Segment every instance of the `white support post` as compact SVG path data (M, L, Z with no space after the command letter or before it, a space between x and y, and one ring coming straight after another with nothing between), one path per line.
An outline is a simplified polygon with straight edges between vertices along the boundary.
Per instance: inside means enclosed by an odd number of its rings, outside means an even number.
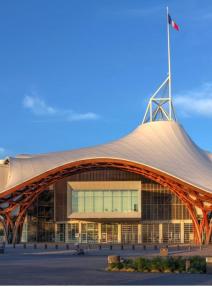
M120 224L118 224L118 243L121 244L122 242L122 225Z
M138 244L141 244L142 242L142 225L140 222L138 225Z
M81 227L82 224L79 220L79 232L78 243L82 243L82 235L81 233L82 229L82 225Z
M171 63L171 59L170 32L169 15L168 6L167 8L167 14L166 18L167 26L167 45L168 67L168 75L166 79L165 80L151 97L150 97L146 112L145 113L142 124L143 123L145 123L154 121L163 120L167 121L176 120L176 117L174 109L172 102L172 84ZM168 95L166 96L161 95L159 94L164 91L168 91ZM164 89L167 88L167 90Z
M170 30L169 19L169 15L168 6L167 8L167 40L168 46L167 44L168 48L167 46L168 52L168 74L169 82L167 83L169 83L168 87L169 85L169 117L171 121L172 118L172 107L171 103L172 99L171 80L171 66L170 49Z
M161 222L159 225L159 243L163 243L163 225Z
M98 223L98 243L101 243L101 235L102 237L101 230L101 223Z

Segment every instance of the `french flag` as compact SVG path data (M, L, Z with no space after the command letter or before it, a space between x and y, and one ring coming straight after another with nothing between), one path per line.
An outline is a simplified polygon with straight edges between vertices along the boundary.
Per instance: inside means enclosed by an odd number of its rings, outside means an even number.
M168 15L168 22L175 30L179 31L179 26L174 22L169 14Z

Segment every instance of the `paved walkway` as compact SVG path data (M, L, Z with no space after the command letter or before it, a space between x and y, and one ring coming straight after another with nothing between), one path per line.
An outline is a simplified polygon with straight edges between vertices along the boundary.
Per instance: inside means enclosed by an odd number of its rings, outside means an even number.
M41 244L36 250L31 246L24 249L22 244L15 248L7 245L5 253L0 255L0 285L212 285L212 275L204 274L172 274L150 273L141 273L109 272L105 271L107 264L107 256L111 254L118 254L124 257L141 256L150 256L159 254L159 250L150 249L144 250L140 247L133 250L129 247L125 250L121 250L119 246L112 250L108 249L99 250L91 249L86 251L85 256L77 256L73 255L74 250L67 250L63 247L46 249ZM212 256L212 247L208 247L200 251L198 247L190 251L188 249L182 249L178 251L175 247L169 251L174 255L197 255Z

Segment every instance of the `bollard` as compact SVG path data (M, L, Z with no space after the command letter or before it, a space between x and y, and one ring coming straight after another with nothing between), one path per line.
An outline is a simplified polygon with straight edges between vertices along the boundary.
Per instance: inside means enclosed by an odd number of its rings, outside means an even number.
M121 246L121 250L124 250L124 246L122 244Z
M58 245L56 243L55 248L56 249L58 249Z
M177 245L177 250L180 250L180 245Z
M14 248L16 248L16 244L14 242L13 247Z
M103 249L102 248L101 244L100 246L99 244L99 250Z
M133 244L132 246L132 250L135 250L135 245Z
M23 246L24 249L26 249L26 243L24 243Z
M191 251L191 246L189 244L188 251Z
M110 245L110 250L112 250L112 245Z
M164 256L164 257L168 256L169 252L167 247L164 247L160 248L160 256Z
M190 268L190 264L191 266L190 261L189 259L186 259L185 266L186 272L188 272Z
M37 249L37 244L34 244L34 249Z
M66 244L66 249L69 250L69 244Z
M157 250L158 248L156 244L154 247L154 250Z
M45 244L44 248L47 249L47 244Z
M143 250L146 250L146 245L143 245Z

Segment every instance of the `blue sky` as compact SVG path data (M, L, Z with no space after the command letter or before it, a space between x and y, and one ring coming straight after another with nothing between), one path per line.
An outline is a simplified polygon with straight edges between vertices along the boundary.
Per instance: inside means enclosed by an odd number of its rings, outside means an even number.
M211 131L212 127L212 53L211 33L212 23L212 0L199 1L191 0L181 1L137 0L100 0L53 1L47 0L24 0L14 1L0 1L0 78L1 124L0 157L22 153L40 153L64 150L99 144L119 138L134 129L142 120L149 97L167 76L166 6L169 5L170 14L180 27L180 32L171 30L173 87L173 93L178 120L192 137L202 148L212 151Z

